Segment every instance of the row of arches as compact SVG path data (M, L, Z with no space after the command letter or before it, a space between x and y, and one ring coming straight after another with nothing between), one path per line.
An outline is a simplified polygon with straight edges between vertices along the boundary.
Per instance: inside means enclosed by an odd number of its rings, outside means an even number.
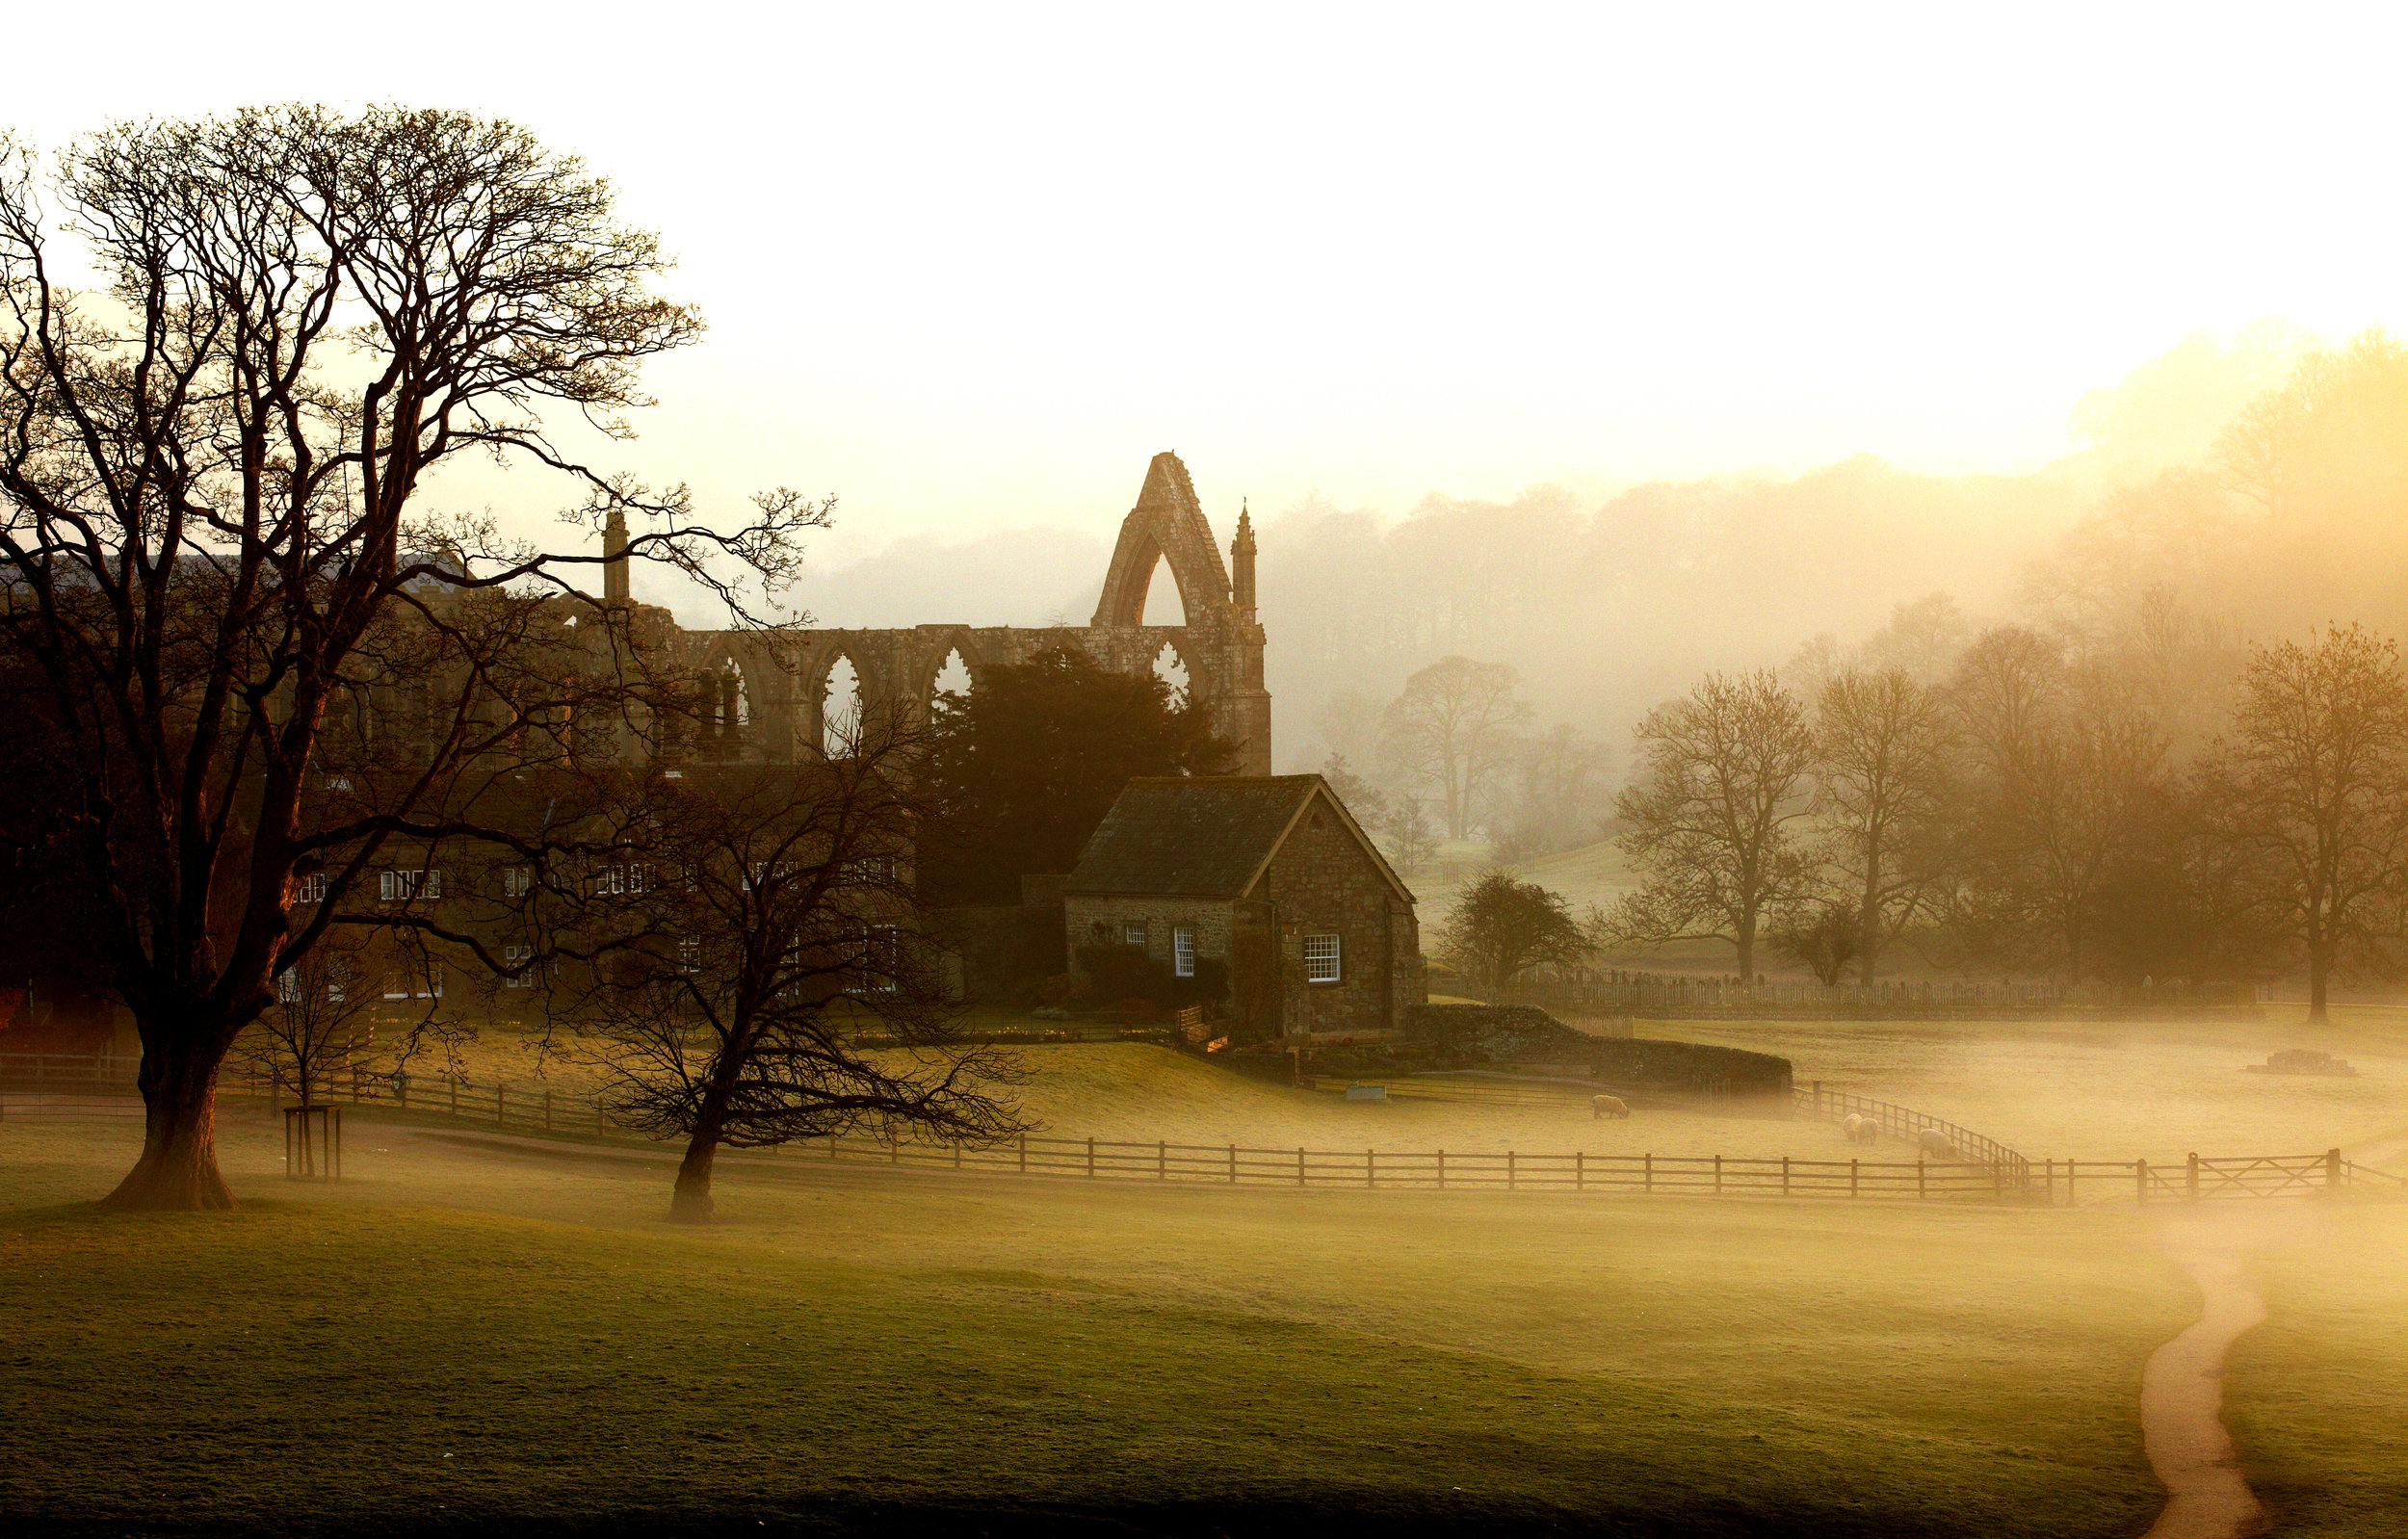
M828 644L809 649L795 666L759 654L759 648L724 638L701 671L705 680L700 726L702 751L710 758L787 757L792 748L841 754L873 705L902 695L920 713L932 713L943 696L965 697L975 690L978 672L991 661L1016 661L1043 644L1079 643L1079 633L1060 628L1021 634L1030 639L1005 653L950 639L940 654L897 667L900 658L878 659L865 640L896 633L867 633L861 638L833 637ZM1163 637L1151 652L1150 668L1183 700L1194 687L1191 667L1175 638ZM882 687L900 671L907 683L904 692Z

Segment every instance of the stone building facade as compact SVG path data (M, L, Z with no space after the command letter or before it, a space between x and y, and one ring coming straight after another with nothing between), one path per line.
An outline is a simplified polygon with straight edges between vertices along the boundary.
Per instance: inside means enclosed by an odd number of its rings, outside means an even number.
M1139 949L1181 978L1226 971L1229 1017L1241 1036L1341 1035L1396 1029L1426 994L1414 898L1321 776L1139 778L1124 789L1063 885L1062 923L1074 972L1082 971L1080 953L1102 946Z

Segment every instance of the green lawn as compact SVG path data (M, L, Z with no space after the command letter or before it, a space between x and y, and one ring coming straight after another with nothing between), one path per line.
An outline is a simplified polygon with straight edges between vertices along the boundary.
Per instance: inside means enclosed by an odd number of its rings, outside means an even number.
M305 1189L275 1179L276 1148L261 1123L228 1125L225 1163L248 1207L232 1214L117 1217L77 1206L122 1168L135 1128L13 1119L0 1135L0 1507L29 1528L386 1531L440 1525L843 1527L934 1522L987 1531L1242 1532L1310 1520L1416 1530L1514 1527L1651 1534L2138 1534L2159 1500L2140 1456L2133 1386L2146 1351L2186 1320L2192 1300L2135 1214L1476 1194L1240 1191L796 1167L739 1167L722 1178L724 1222L700 1235L664 1227L667 1165L474 1149L392 1124L354 1122L344 1187Z

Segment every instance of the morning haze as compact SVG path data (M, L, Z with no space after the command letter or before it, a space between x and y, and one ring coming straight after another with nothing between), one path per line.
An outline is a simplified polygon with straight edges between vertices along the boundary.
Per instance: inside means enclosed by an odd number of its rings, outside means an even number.
M2395 208L2380 197L2389 55L2350 18L1720 12L710 13L518 6L419 32L236 9L19 18L0 188L0 1524L13 1533L808 1532L1226 1535L1369 1527L1422 1534L2353 1536L2408 1531L2397 1316L2408 1283L2408 381Z

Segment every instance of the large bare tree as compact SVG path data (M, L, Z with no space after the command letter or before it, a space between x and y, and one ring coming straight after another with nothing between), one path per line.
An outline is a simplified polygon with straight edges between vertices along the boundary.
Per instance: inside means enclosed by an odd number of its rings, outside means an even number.
M431 472L465 455L558 473L573 523L594 533L611 517L639 519L632 555L667 561L732 597L725 572L747 565L773 581L791 571L793 528L818 510L782 496L724 537L693 525L686 498L589 465L546 422L625 438L641 361L700 333L694 312L650 291L666 261L654 237L616 222L610 185L512 124L455 113L284 106L196 120L115 124L72 144L49 177L64 220L50 222L35 157L12 142L0 151L0 642L34 679L44 726L81 770L53 822L97 912L92 942L144 1041L144 1150L109 1200L123 1207L228 1206L214 1151L213 1089L228 1046L275 997L275 979L323 938L384 838L447 820L461 770L514 743L535 754L598 714L626 639L604 605L561 606L583 561L499 539L489 524L420 514ZM388 754L380 801L309 811L322 743L364 692L389 685L416 700L412 729ZM585 665L498 678L511 639L558 646L571 628ZM107 287L86 294L65 284L51 246L70 230ZM321 879L320 900L295 915L297 873Z
M1815 762L1816 737L1805 709L1769 670L1733 676L1711 674L1686 697L1655 708L1637 727L1638 776L1617 798L1617 809L1629 827L1616 841L1646 873L1641 887L1601 917L1600 930L1611 940L1656 944L1681 939L1723 939L1735 945L1740 973L1752 986L1759 934L1776 908L1804 890L1807 864L1791 825L1807 814L1806 781Z
M1850 952L1863 983L1878 978L1881 952L1923 909L1924 900L1948 873L1946 794L1952 759L1953 736L1947 703L1939 691L1895 667L1876 672L1845 671L1827 682L1818 701L1818 793L1814 805L1827 834L1836 878L1845 885L1855 927ZM1819 955L1834 954L1826 933Z
M1521 679L1510 665L1450 656L1413 674L1383 717L1383 755L1391 766L1439 794L1449 836L1465 839L1472 820L1494 782L1513 765L1520 729L1530 720L1530 706L1514 696Z
M2354 626L2330 628L2305 647L2290 640L2250 651L2230 740L2219 744L2201 767L2207 805L2230 842L2254 853L2259 924L2295 944L2309 970L2311 1021L2328 1020L2328 988L2336 972L2360 962L2386 966L2395 960L2403 897L2408 897L2408 682L2395 642Z

